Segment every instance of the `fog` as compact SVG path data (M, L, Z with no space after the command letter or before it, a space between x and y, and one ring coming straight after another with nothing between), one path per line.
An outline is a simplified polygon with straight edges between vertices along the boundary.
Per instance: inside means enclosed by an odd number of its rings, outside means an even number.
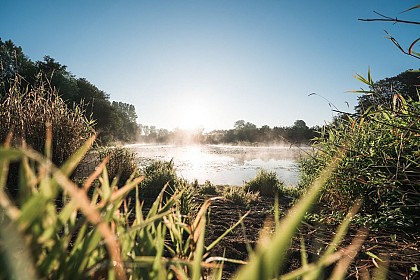
M258 146L234 145L178 145L156 144L134 144L126 146L137 154L140 165L143 166L152 160L173 160L178 175L179 175L190 181L197 179L200 184L209 179L212 183L220 185L240 185L254 177L259 169L264 169L274 171L284 181L286 185L296 185L298 182L298 177L297 160L307 154L308 147L292 147L284 145Z

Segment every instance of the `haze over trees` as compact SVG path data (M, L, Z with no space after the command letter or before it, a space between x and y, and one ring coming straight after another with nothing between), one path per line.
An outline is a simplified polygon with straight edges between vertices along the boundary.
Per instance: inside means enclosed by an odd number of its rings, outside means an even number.
M95 128L99 133L99 139L105 143L113 141L130 142L136 141L138 135L139 129L136 122L137 116L133 105L121 102L111 102L109 94L99 89L85 78L78 78L67 70L67 66L61 64L53 58L49 56L45 56L43 61L39 61L33 62L25 55L21 47L16 46L11 40L2 41L0 37L0 102L4 97L4 93L9 92L10 87L14 84L16 78L20 78L20 86L23 91L27 88L31 88L44 82L53 88L57 89L59 94L70 108L75 104L82 104L84 111L86 117L95 120Z
M173 143L177 144L190 143L213 144L283 144L308 145L321 128L317 126L309 128L303 120L296 120L292 126L280 127L276 126L272 128L267 125L259 127L252 123L242 120L238 120L233 124L233 129L225 130L214 130L205 134L201 128L194 131L178 129L171 131L164 129L158 129L154 126L141 125L142 133L139 139L143 142L150 143Z

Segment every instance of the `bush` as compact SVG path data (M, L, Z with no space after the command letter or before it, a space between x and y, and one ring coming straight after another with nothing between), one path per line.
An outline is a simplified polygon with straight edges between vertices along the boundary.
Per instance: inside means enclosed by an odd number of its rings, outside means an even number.
M167 185L166 190L167 193L173 193L176 188L177 188L178 180L174 167L173 161L168 161L154 160L148 165L144 168L142 172L145 177L141 184L140 189L140 197L145 198L153 199L157 197L165 186Z
M261 196L273 196L279 193L284 185L284 183L279 179L274 171L268 171L261 169L254 178L247 182L246 182L244 187L246 191L259 192Z
M139 172L138 171L137 161L135 153L123 147L100 147L96 150L98 151L100 161L109 156L108 164L106 165L109 179L112 181L114 178L118 177L118 186L124 185L127 180L132 176L137 176Z
M217 187L208 180L206 180L204 184L205 185L200 186L199 191L201 194L210 195L217 195L218 193Z
M225 187L224 189L223 196L227 199L233 201L235 204L243 206L248 206L259 199L259 194L258 192L254 192L248 191L241 187Z

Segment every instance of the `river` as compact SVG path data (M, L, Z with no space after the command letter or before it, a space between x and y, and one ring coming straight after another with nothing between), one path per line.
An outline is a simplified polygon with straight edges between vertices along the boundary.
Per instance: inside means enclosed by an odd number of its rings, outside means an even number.
M133 144L126 147L131 149L137 154L140 164L143 165L152 159L166 160L167 161L173 159L175 168L178 175L190 181L197 179L199 183L203 183L208 180L217 185L240 185L254 177L259 169L275 171L279 178L283 180L286 185L296 185L298 181L298 175L297 161L299 157L304 155L306 148L276 146L270 147L239 146L219 145L190 145L186 146L168 145L142 144Z

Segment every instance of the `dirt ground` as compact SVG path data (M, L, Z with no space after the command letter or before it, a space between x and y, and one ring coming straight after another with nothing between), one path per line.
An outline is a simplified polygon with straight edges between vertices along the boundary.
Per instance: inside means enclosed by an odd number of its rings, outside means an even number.
M206 230L206 244L208 245L227 229L238 221L240 216L251 210L250 214L244 219L244 226L240 226L222 240L211 252L211 256L224 256L228 258L246 261L248 256L247 246L254 247L259 237L261 230L269 219L273 220L273 206L274 202L272 198L263 198L248 208L225 200L215 201L210 208L208 226ZM419 273L412 271L412 267L420 265L420 236L416 233L382 231L368 233L366 240L348 271L349 275L347 279L367 279L366 277L380 261L373 258L368 252L373 253L378 256L389 259L387 279L420 279ZM323 225L305 224L298 231L298 236L303 236L305 240L309 261L316 261L321 251L326 247L333 237L335 228ZM300 238L294 238L289 253L289 257L284 272L290 271L300 266ZM224 263L223 279L229 279L240 265ZM346 238L343 242L342 247L350 244L358 229L351 227ZM288 205L291 200L283 197L280 201L281 212L287 212ZM390 237L396 233L396 240ZM325 272L328 274L328 267Z

